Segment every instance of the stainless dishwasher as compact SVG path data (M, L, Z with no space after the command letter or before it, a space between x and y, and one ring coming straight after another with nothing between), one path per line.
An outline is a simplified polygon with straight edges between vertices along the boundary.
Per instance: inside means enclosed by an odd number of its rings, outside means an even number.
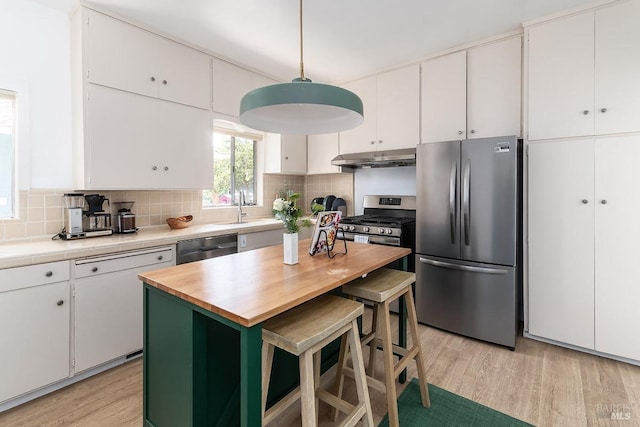
M177 251L176 264L182 264L217 257L230 254L237 253L237 234L228 234L225 235L197 238L179 241L177 243Z

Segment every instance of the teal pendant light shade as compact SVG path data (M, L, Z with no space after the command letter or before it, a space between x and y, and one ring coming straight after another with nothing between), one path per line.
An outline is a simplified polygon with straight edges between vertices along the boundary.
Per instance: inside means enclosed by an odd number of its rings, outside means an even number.
M340 87L324 84L315 83L304 77L302 23L302 0L300 0L300 78L296 78L290 83L275 84L256 89L246 94L241 101L239 118L241 123L251 128L268 132L284 134L320 134L333 133L346 130L361 125L364 119L362 101L356 94Z
M310 80L297 78L290 83L276 84L256 89L246 94L241 101L240 108L240 119L241 123L254 129L283 134L315 134L334 133L355 127L361 124L364 120L362 100L352 92L339 87L325 84L314 83Z

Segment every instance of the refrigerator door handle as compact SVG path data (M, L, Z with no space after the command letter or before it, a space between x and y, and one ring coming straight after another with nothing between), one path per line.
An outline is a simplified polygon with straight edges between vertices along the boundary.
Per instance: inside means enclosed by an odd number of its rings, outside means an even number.
M434 260L420 257L419 260L422 264L423 263L438 267L458 270L478 273L493 274L498 274L500 275L508 273L508 270L503 269L499 269L480 267L471 266L454 264L441 261Z
M466 160L463 179L463 217L464 239L464 244L469 247L470 221L470 163L468 159Z
M451 243L455 245L456 239L456 212L457 180L457 162L454 162L451 168L450 176L449 189L449 213L450 231L450 235Z

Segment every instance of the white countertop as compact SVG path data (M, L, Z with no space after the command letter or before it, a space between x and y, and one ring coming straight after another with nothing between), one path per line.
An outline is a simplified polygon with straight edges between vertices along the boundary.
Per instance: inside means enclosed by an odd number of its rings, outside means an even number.
M73 240L54 240L47 238L13 241L0 244L0 269L14 267L79 258L96 255L175 244L178 240L235 233L241 234L283 228L282 223L274 218L268 218L260 219L256 218L242 224L217 223L199 224L193 224L184 229L170 229L167 225L142 228L135 233L127 234L114 234L110 236L105 236Z

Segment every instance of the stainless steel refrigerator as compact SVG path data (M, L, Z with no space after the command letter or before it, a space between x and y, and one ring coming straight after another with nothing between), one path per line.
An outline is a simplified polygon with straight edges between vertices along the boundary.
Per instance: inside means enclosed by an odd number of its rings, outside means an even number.
M520 147L516 136L421 144L417 146L416 161L417 188L416 261L416 280L415 291L418 320L422 323L470 337L514 348L518 321L519 265L520 252L519 231L521 206L520 189Z

